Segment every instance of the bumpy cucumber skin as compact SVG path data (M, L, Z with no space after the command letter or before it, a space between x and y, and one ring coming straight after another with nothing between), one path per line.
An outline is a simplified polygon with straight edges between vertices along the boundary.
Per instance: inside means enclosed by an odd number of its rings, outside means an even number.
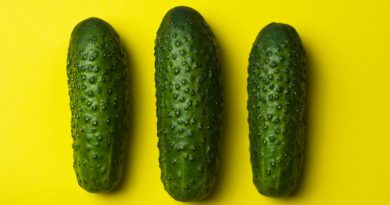
M250 133L250 156L253 174L253 181L259 192L267 196L276 197L289 196L293 191L301 174L303 148L305 128L306 94L306 80L305 53L299 36L295 29L289 25L277 23L271 23L264 28L259 34L253 45L249 59L248 80L248 102L247 106L249 114L248 118Z
M157 125L159 138L158 145L160 153L159 159L161 171L161 178L167 192L175 199L181 201L191 201L200 200L208 194L213 186L218 165L218 143L220 136L220 130L222 114L222 89L220 73L220 68L214 36L202 16L196 11L187 7L177 7L170 10L165 16L159 28L155 44L156 70L155 75L158 121Z
M79 185L89 192L110 192L119 182L122 175L124 159L124 152L126 141L128 104L127 81L127 63L124 50L120 43L119 36L111 26L103 20L96 18L89 18L79 23L74 29L72 33L68 50L67 72L70 101L70 105L72 114L71 123L71 131L73 140L74 160L74 167Z

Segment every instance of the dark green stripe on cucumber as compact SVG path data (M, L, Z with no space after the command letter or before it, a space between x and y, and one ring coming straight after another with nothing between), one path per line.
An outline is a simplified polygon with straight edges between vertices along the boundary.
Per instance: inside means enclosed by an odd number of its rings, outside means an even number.
M296 186L301 172L305 125L306 95L306 82L305 53L299 36L295 29L289 25L278 23L272 23L263 28L253 45L249 59L248 80L248 102L247 107L249 115L248 119L250 132L250 156L253 174L253 181L259 192L265 195L273 197L277 197L290 195Z
M187 7L177 7L170 10L165 16L159 28L155 44L156 69L155 75L157 106L158 130L160 158L161 178L167 192L175 199L181 201L192 201L202 199L209 193L213 186L218 165L218 144L220 133L222 106L220 67L218 59L215 40L212 32L200 14L196 11Z
M121 178L123 170L124 152L126 140L128 104L127 93L127 64L124 50L121 45L118 34L115 31L107 22L97 18L89 18L79 23L74 29L72 33L68 50L67 71L71 111L72 115L71 122L71 131L73 140L74 158L74 167L79 185L89 192L107 192L112 190L119 182Z

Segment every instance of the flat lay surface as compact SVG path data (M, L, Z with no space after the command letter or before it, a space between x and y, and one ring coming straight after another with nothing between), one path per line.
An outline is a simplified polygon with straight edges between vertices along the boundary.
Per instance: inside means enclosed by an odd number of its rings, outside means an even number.
M332 0L322 3L304 0L292 1L197 1L193 0L175 1L138 0L130 1L22 1L0 1L0 108L0 204L171 204L184 204L174 201L165 191L161 182L158 161L154 72L154 46L157 30L166 12L173 7L181 5L190 6L202 14L214 33L217 41L222 67L224 118L220 148L220 164L214 189L205 200L188 204L221 204L225 205L248 204L309 204L368 204L385 205L390 204L389 186L390 182L390 105L390 73L388 56L390 45L389 9L390 3L384 0L362 1L338 1ZM73 158L69 101L66 68L67 51L72 30L77 23L92 16L101 18L111 24L119 35L128 55L132 102L128 105L132 112L123 181L116 191L106 194L90 194L78 186L73 166ZM308 124L303 173L296 190L291 197L275 199L260 195L253 184L249 153L249 131L247 119L247 75L249 52L259 31L270 22L287 23L294 27L301 37L308 58Z

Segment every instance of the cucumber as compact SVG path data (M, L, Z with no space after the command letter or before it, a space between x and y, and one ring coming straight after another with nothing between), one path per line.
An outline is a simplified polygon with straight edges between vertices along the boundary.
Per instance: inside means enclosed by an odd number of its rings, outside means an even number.
M209 193L213 186L218 165L218 143L220 136L220 131L222 112L222 98L221 93L222 89L220 73L220 66L217 54L216 43L212 32L201 15L192 8L184 7L177 7L170 10L164 17L158 30L155 45L155 75L157 115L158 120L157 127L159 155L159 162L161 170L161 178L167 192L175 199L181 201L192 201L202 199Z
M124 152L126 141L128 104L127 83L127 64L124 50L120 43L119 36L111 26L103 20L96 18L89 18L79 23L72 32L68 51L67 68L68 84L70 100L70 106L72 115L71 122L71 130L73 141L73 145L74 167L79 185L89 192L109 192L118 184L122 176L124 157Z
M249 59L248 78L248 102L247 107L249 115L248 119L250 134L250 157L253 175L253 181L256 187L261 194L272 197L278 197L287 196L291 194L296 186L301 172L305 125L306 95L306 80L305 53L299 36L295 29L289 25L278 23L272 23L263 28L253 45Z

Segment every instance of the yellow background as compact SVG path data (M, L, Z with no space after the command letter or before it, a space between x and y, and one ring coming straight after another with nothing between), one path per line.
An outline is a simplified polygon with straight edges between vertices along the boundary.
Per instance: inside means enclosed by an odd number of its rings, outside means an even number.
M198 204L260 204L264 205L281 204L365 204L390 205L390 55L390 3L378 0L363 1L355 0L341 1L337 0L319 1L306 0L238 1L219 0L209 1L196 0L176 1L166 0L80 1L74 0L30 1L26 0L12 1L0 0L0 205L26 204L178 204L164 191L160 178L156 131L154 73L154 41L157 29L165 13L171 8L178 5L188 5L199 11L210 25L217 38L222 57L225 107L225 119L221 150L221 164L216 185L210 196ZM99 17L109 22L116 29L129 52L134 100L133 107L133 130L130 137L128 159L123 183L118 191L108 194L89 194L78 186L72 166L72 155L70 127L70 112L66 73L66 57L70 34L74 26L80 21L91 16ZM304 175L296 193L292 197L281 199L271 199L258 194L251 180L246 102L247 98L246 87L248 57L253 41L261 28L273 21L291 24L296 28L302 39L310 60L309 93L309 126Z

